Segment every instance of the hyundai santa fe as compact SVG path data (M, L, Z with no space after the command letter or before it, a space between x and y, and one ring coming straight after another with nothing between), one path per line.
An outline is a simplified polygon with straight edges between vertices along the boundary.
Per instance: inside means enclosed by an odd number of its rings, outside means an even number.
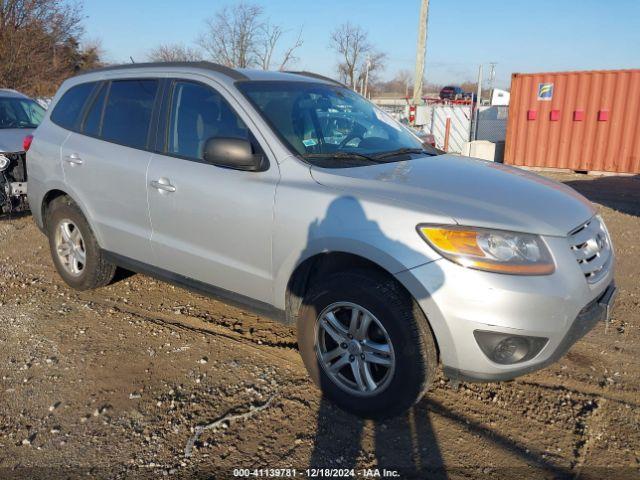
M614 252L605 224L587 200L566 186L513 167L436 152L394 119L342 84L308 72L267 72L228 68L204 62L125 65L89 72L64 81L37 131L27 155L29 200L35 221L48 237L54 265L65 282L80 291L108 285L118 266L166 279L296 325L300 353L312 379L328 398L347 410L370 417L395 415L415 403L431 385L438 365L453 381L504 381L546 366L559 358L599 320L607 320L614 296Z

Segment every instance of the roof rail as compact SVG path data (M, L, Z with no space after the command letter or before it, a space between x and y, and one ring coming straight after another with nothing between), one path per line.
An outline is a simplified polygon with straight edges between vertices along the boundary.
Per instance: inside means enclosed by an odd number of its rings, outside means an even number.
M8 94L12 94L16 96L27 98L31 98L19 91L11 88L0 88L0 93Z
M285 71L284 73L294 74L326 81L337 85L344 86L344 84L336 80L316 73L307 71Z
M97 72L123 70L135 68L151 68L174 67L191 67L205 69L217 72L225 75L236 80L248 80L247 76L232 68L206 61L189 62L149 62L114 65L98 68L79 73L78 75L82 75Z

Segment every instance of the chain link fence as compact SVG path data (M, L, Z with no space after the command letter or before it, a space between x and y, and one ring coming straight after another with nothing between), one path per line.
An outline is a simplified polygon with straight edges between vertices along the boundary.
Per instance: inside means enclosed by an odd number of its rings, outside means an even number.
M472 105L436 104L421 105L416 108L414 127L425 132L433 135L437 147L444 149L446 141L447 119L450 123L448 139L448 153L462 153L465 149L465 144L471 140L484 140L496 143L498 149L503 149L505 141L509 106L479 106L476 131ZM409 106L405 99L373 99L376 104L402 122L408 123L409 115Z
M475 138L477 140L486 140L496 143L505 141L509 106L480 106L478 110L478 126Z

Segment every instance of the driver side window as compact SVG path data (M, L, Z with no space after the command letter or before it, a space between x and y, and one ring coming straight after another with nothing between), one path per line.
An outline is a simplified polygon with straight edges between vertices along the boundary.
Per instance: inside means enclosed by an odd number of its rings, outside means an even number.
M250 140L249 132L246 126L220 94L206 85L187 81L179 81L174 84L171 100L171 110L168 127L168 137L167 153L191 159L202 160L203 156L204 145L208 139L224 137Z

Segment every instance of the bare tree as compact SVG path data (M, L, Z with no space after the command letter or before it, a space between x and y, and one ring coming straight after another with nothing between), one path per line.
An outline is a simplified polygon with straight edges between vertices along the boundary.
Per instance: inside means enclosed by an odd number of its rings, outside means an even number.
M295 50L303 45L302 32L302 27L299 31L296 41L286 49L283 55L280 65L279 70L284 70L287 64L291 63L295 63L299 58L294 55Z
M261 29L260 40L260 44L256 53L259 63L260 69L269 70L280 39L284 32L282 28L276 25L272 25L267 21ZM303 45L302 34L301 28L295 41L283 53L278 70L284 70L288 64L293 63L299 59L295 55L295 50Z
M338 27L331 35L330 43L332 47L342 58L338 65L338 72L341 79L351 87L356 88L356 70L362 59L363 50L372 48L368 42L367 33L358 26L347 23Z
M365 57L359 66L356 73L357 77L356 83L363 86L367 83L375 83L377 79L377 74L379 71L384 69L384 63L386 59L386 54L373 50L371 50ZM360 93L366 93L362 88Z
M397 81L403 90L406 97L409 97L409 92L413 82L413 75L411 71L404 69L398 72L394 80Z
M95 68L104 65L103 59L104 55L104 49L100 39L92 39L88 40L81 41L80 52L80 60L78 66L78 70L85 70Z
M379 93L398 95L409 97L412 93L413 72L403 69L404 70L399 70L391 80L383 81L376 81L374 86L372 84L372 89Z
M158 62L175 62L198 61L202 60L202 56L201 52L193 48L180 44L163 44L154 48L147 54L147 58L151 61Z
M268 22L261 25L260 42L256 49L256 53L260 66L264 70L269 70L274 52L279 40L283 33L282 28L276 25L272 25Z
M360 27L347 22L343 24L333 31L330 38L330 45L341 57L338 66L338 74L343 82L355 89L366 73L367 65L368 64L369 75L384 67L383 62L385 56L382 52L377 52L369 41L367 32Z
M215 62L231 67L245 68L257 65L256 47L262 26L260 18L263 14L263 10L260 6L241 3L231 8L226 7L217 13L213 18L206 20L207 30L201 37L198 42Z
M213 61L230 67L245 68L258 67L266 70L270 68L284 32L280 26L271 24L269 20L264 18L264 10L259 6L242 2L232 7L226 7L219 11L213 18L206 20L206 31L200 36L198 43L207 53ZM280 63L280 69L295 60L294 51L302 45L301 32L294 44L285 50L282 61Z
M56 0L1 0L0 5L0 86L14 88L36 96L53 94L62 80L80 69L91 68L99 64L98 50L86 50L81 47L79 40L83 32L81 8L78 4Z

